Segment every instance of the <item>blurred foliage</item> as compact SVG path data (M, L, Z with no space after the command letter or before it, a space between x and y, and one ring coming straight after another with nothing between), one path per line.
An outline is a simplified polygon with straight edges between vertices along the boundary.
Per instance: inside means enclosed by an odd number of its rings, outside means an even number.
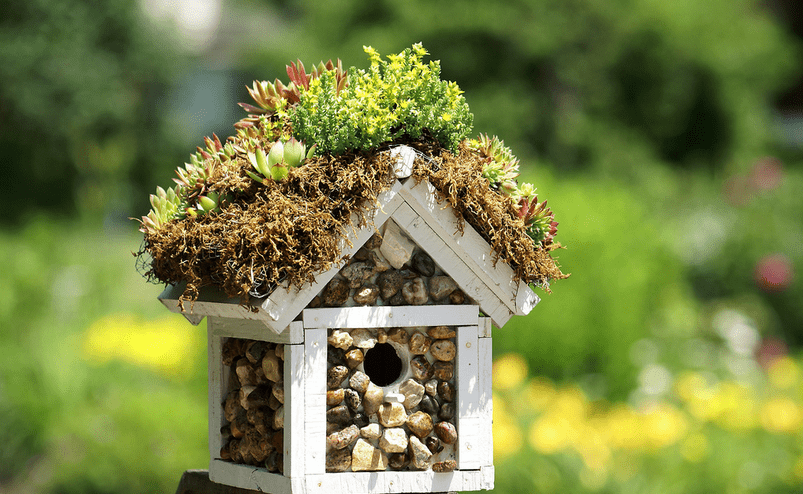
M121 227L109 218L139 216L153 184L165 182L191 149L176 149L175 106L164 94L186 95L175 86L183 66L253 74L242 80L283 78L285 63L342 58L344 65L364 66L363 44L391 54L420 41L442 65L442 78L458 82L475 116L474 131L500 135L521 159L522 180L534 183L560 223L558 259L572 277L555 284L531 315L494 332L497 493L593 492L800 492L803 477L801 365L803 277L803 152L781 139L770 103L798 77L800 48L755 0L673 1L642 0L392 1L230 0L225 6L218 50L204 59L186 60L177 37L144 22L135 3L113 0L92 6L71 0L22 2L3 0L0 22L0 142L4 148L3 216L0 239L0 362L0 492L172 492L183 470L207 465L205 331L167 314L154 299L160 288L144 284L128 255L141 242L134 223Z

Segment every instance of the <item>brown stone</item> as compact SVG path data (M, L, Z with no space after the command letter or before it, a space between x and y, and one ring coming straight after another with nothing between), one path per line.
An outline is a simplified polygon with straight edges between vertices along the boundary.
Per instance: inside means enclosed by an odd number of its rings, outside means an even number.
M349 381L349 386L354 390L360 393L364 393L367 391L368 387L371 382L369 377L364 373L360 371L355 371Z
M406 425L411 432L420 438L424 438L432 432L434 427L433 421L429 414L419 411L412 414L407 418Z
M336 278L331 280L322 293L322 297L323 305L329 307L341 307L347 302L350 292L350 287L348 281L340 278Z
M244 340L233 338L227 338L222 347L222 361L224 366L231 366L239 357L243 356L244 350Z
M449 296L450 302L455 305L460 305L465 303L466 299L465 294L460 290L454 290Z
M357 440L352 451L352 456L351 467L352 471L379 471L386 470L388 465L388 460L386 454L379 449L372 446L369 442L361 438Z
M413 377L420 382L424 382L432 378L433 372L432 367L425 356L417 356L411 360L410 367Z
M442 421L451 420L454 416L455 409L453 403L444 403L441 407L440 412L439 410L438 416Z
M419 438L413 435L409 439L409 445L408 450L410 454L412 462L412 466L416 469L421 470L425 470L429 468L429 465L432 454L428 448L423 444Z
M406 468L408 465L410 460L407 453L396 453L389 456L389 465L392 469L399 470Z
M445 443L449 444L453 444L457 439L457 433L455 427L452 423L443 421L445 422L439 422L435 427L435 432L439 439Z
M379 423L384 427L399 427L405 424L407 418L407 414L404 407L401 403L383 403L379 408L377 412Z
M356 348L346 352L345 357L345 361L347 366L351 369L356 368L359 364L363 362L364 358L363 352L360 349Z
M276 382L280 380L283 368L283 362L277 357L274 349L270 349L265 352L261 362L261 366L265 376L270 382Z
M342 384L342 383L349 373L349 369L345 366L334 366L329 369L327 373L327 387L330 389L339 388Z
M340 405L329 409L326 413L326 421L344 426L350 425L351 421L351 415L346 405Z
M356 412L361 405L361 401L360 394L356 391L352 389L346 389L344 393L344 401L347 406L352 412Z
M251 340L246 346L245 355L248 360L253 364L257 364L262 358L262 357L270 345L266 342L257 340Z
M431 257L426 252L420 250L413 255L410 265L413 269L422 276L429 277L433 276L435 272L435 265Z
M380 292L379 287L374 284L367 284L359 287L353 296L353 299L356 304L364 306L374 305L379 296Z
M433 300L440 301L444 299L457 289L456 283L448 276L433 276L429 281L429 293Z
M404 345L408 343L410 337L408 332L402 328L392 328L388 333L388 339L399 344Z
M406 282L402 287L402 294L407 304L412 305L424 305L429 299L426 286L422 278L418 277Z
M430 451L434 454L440 453L444 448L439 439L435 437L430 436L425 439L425 444Z
M456 352L456 346L451 340L437 340L430 346L430 351L437 360L449 362L455 359Z
M450 402L454 401L454 391L455 393L454 387L451 383L447 382L440 382L438 385L438 395L442 400L446 402Z
M330 407L338 405L343 402L344 398L344 392L345 392L344 388L338 388L327 390L326 401L327 399L327 406L331 406Z
M335 449L342 449L351 445L360 435L360 430L353 424L347 427L327 436L326 440L328 448Z
M383 329L378 327L377 332L377 343L383 344L382 343L387 343L388 337L387 332Z
M241 357L236 362L236 366L235 371L237 375L240 386L252 385L256 385L258 380L254 368L247 358Z
M433 365L433 373L434 377L438 379L443 381L447 381L452 379L454 375L454 362L448 362L436 361Z
M376 282L380 290L380 295L382 299L387 301L399 292L404 282L404 279L398 270L390 269L378 274Z
M282 380L281 380L273 384L272 389L272 393L275 398L282 404L284 404L284 384Z
M435 340L454 338L456 334L455 330L447 326L436 326L434 327L430 327L427 331L428 335Z
M374 274L372 263L366 262L354 262L341 270L340 274L348 280L350 288L357 288Z
M432 465L432 470L437 473L442 473L455 471L456 467L456 460L445 460L443 461L437 462Z
M352 452L347 448L327 452L326 457L326 472L343 472L350 469L352 460Z
M429 395L425 395L422 399L419 405L419 409L431 415L436 415L440 409L440 405L434 397Z
M409 347L411 354L416 355L425 355L430 349L432 342L430 338L423 334L419 332L414 332L410 337L409 343Z

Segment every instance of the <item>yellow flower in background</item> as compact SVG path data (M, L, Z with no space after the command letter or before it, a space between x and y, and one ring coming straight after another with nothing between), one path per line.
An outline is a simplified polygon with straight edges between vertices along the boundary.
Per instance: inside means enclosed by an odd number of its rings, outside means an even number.
M493 388L501 390L517 388L526 378L528 374L528 367L524 358L519 354L513 353L509 353L498 358L493 365Z
M691 434L681 443L680 452L683 458L688 462L697 463L702 461L708 457L710 450L708 438L702 433L696 432Z
M765 402L760 412L760 418L762 426L769 432L778 433L793 433L798 431L803 423L803 413L798 405L790 398L781 396L773 398Z
M517 424L515 417L509 413L505 404L498 395L493 395L493 436L494 458L500 458L512 455L516 453L521 449L522 443L522 433Z
M603 430L606 435L608 440L614 448L628 450L637 450L643 448L645 443L645 436L643 432L642 421L642 416L630 407L621 403L613 406L613 407L604 418L606 423Z
M644 419L643 426L648 446L657 449L671 445L676 443L685 435L688 428L688 421L686 417L680 410L669 404L665 403L661 403L644 415Z
M792 387L799 382L801 371L797 363L791 357L785 356L774 360L767 371L768 379L771 385L780 389L787 389Z
M556 394L556 390L554 385L549 379L541 377L535 377L527 385L523 394L524 399L522 405L530 410L543 411L552 400Z
M181 318L167 316L156 320L144 321L130 314L115 314L100 319L91 325L84 335L83 352L87 359L103 363L115 359L120 360L153 370L169 377L186 377L191 373L198 360L199 349L202 345L198 332L188 329Z

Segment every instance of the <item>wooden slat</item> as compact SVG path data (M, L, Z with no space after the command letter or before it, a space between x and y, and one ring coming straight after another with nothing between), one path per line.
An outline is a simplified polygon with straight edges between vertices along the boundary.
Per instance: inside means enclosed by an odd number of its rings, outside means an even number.
M462 326L457 329L456 341L457 349L457 358L455 375L457 391L457 420L458 444L457 455L458 469L477 469L481 466L480 457L482 447L480 418L481 414L479 398L480 398L479 373L483 371L490 373L491 369L479 369L479 363L478 326Z
M305 365L305 344L296 344L284 346L284 384L285 388L284 403L285 414L284 429L284 475L293 478L302 478L305 474ZM301 325L300 321L292 324Z
M478 307L473 305L422 305L420 306L390 306L305 309L303 313L303 323L305 328L361 328L431 326L446 325L469 325L478 323Z
M492 379L492 339L489 337L480 337L478 340L478 366L479 370L478 395L479 415L480 427L479 442L482 446L480 450L479 458L480 466L489 466L493 464L493 441L492 424L493 420Z
M302 439L305 443L305 471L307 475L325 473L326 412L326 369L327 333L326 329L308 329L305 333L305 354L304 377L305 383L304 414L304 434Z
M215 319L211 318L207 323L208 383L208 431L210 460L219 458L222 445L222 439L220 430L224 422L222 406L223 399L222 395L226 392L225 385L228 381L228 369L224 369L222 362L222 337L215 334L217 328Z
M255 339L277 343L290 344L299 344L303 342L303 326L301 322L295 321L290 323L289 328L280 334L277 334L268 328L261 322L250 320L214 317L210 317L210 320L215 319L215 334L220 335L246 339Z
M480 317L479 320L479 335L478 333L479 338L488 338L492 337L492 327L493 327L491 319L488 317Z
M276 494L299 494L302 490L291 489L291 479L282 475L270 473L265 469L246 465L236 464L219 460L213 460L210 464L209 477L212 481L245 489Z
M185 282L175 285L168 285L157 298L169 311L184 315L192 324L197 325L206 316L213 316L264 321L268 319L267 314L251 312L249 308L239 305L239 300L226 297L224 293L214 287L206 287L200 290L198 299L194 302L184 302L184 312L179 308L178 301L184 290Z
M413 493L486 490L493 487L493 471L485 469L477 469L442 473L437 473L430 471L409 471L399 472L393 471L371 472L343 472L325 475L311 475L306 478L306 494L380 494Z
M516 315L528 315L534 307L540 302L540 298L534 293L527 283L520 281L516 298Z

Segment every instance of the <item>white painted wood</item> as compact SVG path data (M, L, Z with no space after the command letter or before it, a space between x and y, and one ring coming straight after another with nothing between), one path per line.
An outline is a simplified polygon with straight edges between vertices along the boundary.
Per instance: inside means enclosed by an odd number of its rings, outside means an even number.
M214 460L220 457L220 451L222 447L222 439L220 430L224 422L222 406L223 396L228 377L224 372L224 367L222 363L222 337L215 334L217 321L211 317L207 322L208 382L208 431L210 459Z
M515 298L518 287L517 283L513 281L515 276L512 268L503 261L494 262L496 255L491 247L471 225L465 222L462 236L458 228L458 222L453 209L445 199L438 202L438 193L433 185L425 180L416 184L413 180L407 182L400 192L410 206L425 219L435 233L443 239L477 276L486 281L488 285L511 310L515 310Z
M478 321L478 307L474 305L423 305L419 306L376 306L333 308L305 309L302 314L304 328L362 328L427 326L450 325L476 325Z
M212 481L236 487L262 492L269 492L275 494L296 494L304 491L291 488L291 479L282 475L268 472L266 469L252 466L236 464L219 460L214 460L210 463L209 476Z
M391 158L396 158L394 165L394 172L397 178L401 179L409 177L412 173L414 165L414 161L416 156L416 150L406 145L402 145L392 148L390 151Z
M263 321L267 321L267 315L263 313L254 313L247 307L239 305L239 299L229 298L221 291L214 287L206 287L200 290L198 299L194 302L184 302L184 312L180 309L178 301L185 287L184 283L167 286L158 298L163 305L172 312L184 315L192 324L197 325L206 316L215 316Z
M268 316L266 322L277 333L283 331L288 325L295 318L341 269L345 263L341 262L326 271L316 275L315 282L306 284L299 290L285 284L276 289L261 305L261 312ZM398 181L391 189L380 194L378 198L377 208L372 218L373 226L378 230L404 201L398 193L402 186ZM346 234L346 240L342 242L340 246L342 255L353 255L367 242L374 233L374 228L355 228ZM353 224L359 225L361 217L355 213L352 217Z
M492 352L492 339L489 337L480 337L478 340L478 366L479 370L478 375L479 379L478 384L478 399L479 407L478 411L480 432L478 437L480 446L479 459L480 466L489 466L493 464L493 435L492 430L493 416L492 363L493 365Z
M251 320L224 318L210 316L209 320L214 320L214 334L221 336L230 336L245 339L252 339L285 344L298 344L303 342L303 326L300 321L295 321L290 324L289 329L279 334L275 333L260 322Z
M490 317L479 317L479 332L478 336L481 338L492 338L492 328L493 326Z
M491 490L494 488L494 484L495 470L493 466L483 466L480 470L482 475L481 481L482 485L481 489L487 490Z
M305 377L305 344L295 344L284 346L284 384L285 388L284 403L285 410L284 429L284 475L293 478L302 478L305 473ZM292 323L301 326L300 322Z
M372 472L343 472L334 474L318 475L311 475L306 478L306 494L382 494L463 491L487 490L493 487L493 468L438 473L427 471L412 471L398 472L394 471Z
M516 315L528 315L534 307L540 302L540 298L535 294L528 284L523 281L519 281L518 291L516 297Z
M457 390L456 423L458 435L457 463L460 470L469 469L476 469L480 468L481 440L480 418L481 414L479 396L479 363L478 326L462 326L457 329L456 339L457 355L455 376Z
M394 212L393 219L401 229L407 233L419 246L426 246L424 249L432 258L455 282L466 295L474 300L479 304L482 311L493 318L499 328L509 319L509 309L501 302L499 298L465 263L429 226L408 204L404 203Z
M319 328L305 330L305 354L304 377L305 382L304 415L304 433L303 437L305 452L305 471L307 475L325 473L326 405L327 333L326 329Z

